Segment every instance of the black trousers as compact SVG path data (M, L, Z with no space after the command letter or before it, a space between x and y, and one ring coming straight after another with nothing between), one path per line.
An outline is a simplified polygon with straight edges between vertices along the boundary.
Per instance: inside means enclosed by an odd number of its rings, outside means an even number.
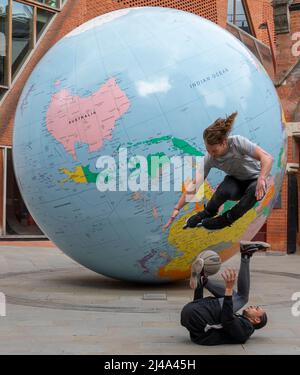
M224 203L229 200L238 201L238 203L228 211L226 211L230 213L230 218L234 221L244 215L248 210L252 208L257 201L255 194L256 189L257 179L243 180L239 180L234 177L227 175L224 179L222 183L218 186L212 197L206 206L206 210L213 216L217 214L220 207Z

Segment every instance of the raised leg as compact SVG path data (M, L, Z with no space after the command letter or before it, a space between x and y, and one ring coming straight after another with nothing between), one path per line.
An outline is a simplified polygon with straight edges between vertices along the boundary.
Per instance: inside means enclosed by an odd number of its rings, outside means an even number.
M206 206L206 210L215 215L217 214L220 207L223 204L228 200L237 200L241 198L242 188L238 180L231 176L226 175L222 183L218 187L214 193L212 197Z
M207 204L204 210L192 216L188 219L184 228L189 227L194 228L200 223L207 218L211 218L215 216L218 212L219 208L228 200L238 200L242 195L243 191L241 186L238 180L232 177L227 175L222 182L217 188L209 202Z
M233 311L236 312L242 308L248 301L249 297L250 285L250 269L249 271L250 258L245 258L241 257L241 261L240 266L237 283L237 291L234 291L232 296L233 306ZM225 288L222 282L209 280L205 285L205 288L211 292L219 301L222 306L223 303L223 298L225 294Z
M251 209L257 201L255 194L257 182L257 180L253 180L255 181L251 182L245 191L238 203L228 211L225 213L227 214L230 221L233 222L235 221L244 215L247 211Z
M251 180L250 182L246 181L246 187L244 181L240 181L240 188L243 192L238 203L228 211L221 215L213 218L209 218L205 219L201 222L202 226L208 229L212 230L221 229L230 225L237 220L253 207L257 200L255 195L256 187L257 180Z

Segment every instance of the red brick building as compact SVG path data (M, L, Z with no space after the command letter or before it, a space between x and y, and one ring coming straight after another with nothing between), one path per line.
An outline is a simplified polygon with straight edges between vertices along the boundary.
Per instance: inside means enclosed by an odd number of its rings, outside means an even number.
M300 74L300 0L140 0L11 0L0 0L0 38L0 64L0 225L0 236L15 235L38 235L42 234L34 224L21 198L15 183L11 165L11 151L14 116L19 96L26 81L35 66L48 49L70 31L88 20L107 12L127 7L140 6L156 6L171 7L191 12L204 17L226 28L242 41L256 55L266 68L276 87L281 98L288 123L289 134L288 163L295 163L289 166L289 172L285 178L281 194L281 198L258 236L270 242L275 250L279 250L293 252L299 243L298 230L298 215L297 184L299 177L297 166L299 162L298 139L300 132L300 104L299 100L300 86L299 80ZM20 4L27 9L27 20L30 24L27 44L23 49L23 55L19 54L14 49L15 34L18 27L18 20L15 12ZM7 218L17 213L11 208L13 201L18 201L18 212L14 230L10 232L7 226Z

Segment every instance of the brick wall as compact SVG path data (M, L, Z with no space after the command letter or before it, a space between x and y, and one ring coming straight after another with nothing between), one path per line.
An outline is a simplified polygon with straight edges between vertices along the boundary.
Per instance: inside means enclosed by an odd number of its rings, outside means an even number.
M282 208L280 209L275 209L274 208L267 221L267 232L266 241L271 244L272 250L279 251L286 251L287 237L286 233L287 231L287 177L285 177L283 183L281 194L281 198Z
M115 1L124 7L147 6L157 6L173 8L179 9L193 13L202 16L206 17L214 22L218 23L217 0L208 0L204 1L192 0L117 0Z
M300 11L294 11L290 13L290 19L291 31L290 33L282 34L277 35L276 44L277 56L276 54L277 66L277 79L279 79L289 68L291 66L299 59L300 55L300 46L297 51L297 55L294 56L292 52L292 47L297 41L292 39L292 35L297 32L300 33ZM297 40L299 41L299 36Z
M228 6L227 1L221 0L216 0L217 12L217 22L221 27L226 28L227 16L227 12Z
M298 34L297 40L292 37L296 35L296 33L300 34L300 11L292 11L291 14L291 32L289 38L281 36L281 39L278 45L280 52L278 58L279 66L283 71L278 73L279 78L293 65L300 59L300 48L299 41L300 39ZM281 87L278 91L286 112L286 117L288 121L297 121L297 115L296 110L299 109L300 100L299 95L300 91L299 68L298 71L291 73L284 86Z
M267 45L269 45L269 39L268 34L266 29L259 29L260 24L269 21L271 36L275 44L276 38L273 17L273 9L271 1L265 0L247 0L248 7L250 12L253 24L257 39L261 40L261 41Z
M279 96L285 112L285 116L288 122L299 121L297 118L299 115L297 117L297 111L299 111L300 97L300 81L296 74L292 73L285 84L278 88L277 92Z
M271 37L275 45L276 41L276 36L275 31L274 18L273 9L271 1L264 1L263 4L263 20L268 21L269 21L269 25ZM269 45L269 39L268 35L267 30L260 29L260 33L257 37L264 43L268 45Z

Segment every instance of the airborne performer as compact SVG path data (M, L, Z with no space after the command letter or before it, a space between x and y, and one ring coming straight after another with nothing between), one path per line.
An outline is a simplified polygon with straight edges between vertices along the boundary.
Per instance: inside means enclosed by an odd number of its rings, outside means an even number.
M191 216L187 221L185 227L193 228L201 226L207 229L216 230L229 226L241 217L259 201L264 197L267 189L267 178L271 170L273 163L273 157L260 147L241 135L235 135L229 136L238 112L234 112L225 119L219 118L211 125L204 130L203 136L207 152L204 158L204 181L212 168L216 168L226 173L223 182L219 184L212 197L207 203L205 209ZM187 203L186 194L195 194L200 186L196 186L200 180L199 173L197 170L195 179L192 182L193 189L188 189L183 193L174 209L168 222L164 227L164 230L168 228L179 212L182 207ZM236 205L221 215L218 215L219 208L228 200L238 201Z

